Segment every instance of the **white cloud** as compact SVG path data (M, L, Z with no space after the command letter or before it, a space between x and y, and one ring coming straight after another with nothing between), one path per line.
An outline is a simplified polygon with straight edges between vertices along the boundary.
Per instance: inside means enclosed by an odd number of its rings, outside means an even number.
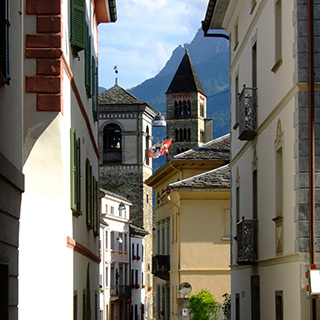
M119 71L119 84L125 88L130 88L155 75L159 72L170 57L171 53L177 46L191 41L199 28L204 17L208 2L208 0L191 0L187 2L184 0L119 0L117 3L117 11L118 19L116 23L112 24L104 24L99 26L99 85L110 88L114 83L115 75L113 71L113 66L117 64Z

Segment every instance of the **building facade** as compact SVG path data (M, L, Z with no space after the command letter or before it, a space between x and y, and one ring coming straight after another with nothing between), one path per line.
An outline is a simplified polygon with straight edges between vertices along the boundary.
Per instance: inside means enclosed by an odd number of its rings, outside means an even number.
M18 319L18 256L19 234L19 226L21 199L21 195L24 190L23 160L23 101L22 90L24 82L22 53L24 49L23 44L24 29L23 16L17 14L21 8L20 2L16 1L1 1L0 8L0 39L1 43L0 56L0 156L0 221L1 226L0 239L0 314L3 319L10 319L14 320Z
M155 319L178 319L182 317L181 301L183 297L178 290L180 283L187 282L191 284L193 293L206 288L213 294L219 303L223 302L223 294L230 293L230 270L229 266L230 238L230 217L229 205L230 173L228 165L229 159L229 134L175 156L148 179L146 183L153 187L156 195L155 208L155 230L153 236L154 249L153 262L155 305Z
M13 13L22 17L23 27L21 59L23 66L21 70L23 78L20 90L23 101L23 124L22 128L23 154L23 172L25 176L25 192L22 198L19 241L19 319L97 319L99 312L99 192L99 162L97 108L97 27L99 23L112 22L116 20L115 3L111 1L87 0L80 1L44 0L26 0L19 2L20 6ZM54 300L57 307L51 307ZM17 1L6 1L12 3Z
M125 198L102 189L101 190L102 195L101 200L100 235L101 247L100 280L100 319L121 320L130 319L131 288L130 273L130 208L132 204Z
M319 264L318 229L315 235L316 239L315 250L309 245L315 240L310 241L313 207L318 208L319 204L317 193L319 186L316 179L315 186L311 186L312 174L317 179L319 168L318 150L319 136L315 135L315 158L312 152L314 144L308 130L314 123L316 133L320 130L317 117L309 122L308 117L309 109L318 115L319 103L319 95L317 83L320 79L319 67L312 65L312 58L319 54L319 30L315 29L314 37L310 26L319 22L319 3L315 1L283 1L279 0L233 1L209 1L203 27L203 31L213 33L218 29L225 29L230 35L231 137L231 211L232 215L231 224L231 265L232 319L316 319L315 313L311 316L309 311L320 307L318 299L309 299L306 272L314 264ZM312 163L311 159L315 160L315 176L312 172ZM315 200L310 197L315 189ZM311 47L307 44L314 44L314 53ZM316 214L316 226L319 218Z
M144 275L151 278L152 234L153 221L152 206L152 188L143 183L152 173L152 160L148 156L148 150L151 146L152 138L152 120L158 112L146 103L138 99L122 88L116 83L113 87L105 91L99 95L99 104L100 112L99 116L100 154L100 176L101 186L105 189L111 191L127 198L132 204L131 219L133 224L144 229L149 234L145 236L144 265ZM153 299L152 292L145 292L145 316L148 320L152 318L152 309Z
M169 159L177 154L195 147L211 140L212 138L212 119L207 119L206 96L203 89L190 58L188 51L186 50L185 54L170 84L166 94L167 138L174 138L170 148Z

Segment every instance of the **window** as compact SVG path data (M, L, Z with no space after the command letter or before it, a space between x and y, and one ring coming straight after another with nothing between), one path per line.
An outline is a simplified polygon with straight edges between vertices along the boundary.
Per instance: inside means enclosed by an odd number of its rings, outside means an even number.
M239 185L236 189L236 221L239 222L240 220L240 189Z
M257 88L257 43L256 41L252 47L252 86L253 88Z
M0 8L0 40L1 44L0 51L0 83L4 83L8 85L10 80L9 71L9 29L10 25L9 18L9 0L3 0L5 1L1 1Z
M104 128L103 141L103 161L106 162L114 163L121 162L122 160L122 134L121 130L119 126L115 124L109 124Z
M276 320L282 320L284 319L283 314L283 291L276 291L275 294L275 304Z
M105 274L106 280L106 287L110 286L109 285L109 276L108 272L109 268L107 266L106 268Z
M253 276L251 276L251 319L254 320L260 320L260 282L258 274Z
M114 231L111 231L111 250L113 250L114 252L115 248L115 238Z
M105 236L105 249L109 250L108 249L108 232L106 229Z
M253 209L252 207L253 213L253 219L257 219L258 217L258 192L257 188L258 188L257 174L257 170L254 170L252 179L253 179L252 185L252 189L253 203L252 201Z
M122 241L119 241L118 245L119 243L119 252L122 252L123 250L123 242L122 242L123 240L123 234L121 233L119 233L119 239L121 239Z
M160 301L161 298L160 293L160 285L158 285L157 288L157 319L160 319L161 317L161 312L160 314L161 308L160 303L161 299Z
M139 275L138 270L135 270L135 282L137 288L139 285Z
M157 228L157 253L159 256L160 252L160 228Z
M86 23L86 37L85 56L85 84L87 93L90 98L91 96L91 52L91 36L90 36L88 23Z
M275 176L276 182L276 216L279 217L283 215L283 166L282 151L282 147L280 147L276 152L276 178Z
M238 293L236 293L236 301L235 306L236 304L235 317L236 315L235 319L237 320L240 320L240 294Z
M1 299L0 300L0 312L2 318L3 316L3 319L9 319L9 265L7 264L0 264L0 284L1 282L0 291L0 295Z
M136 259L134 247L134 243L132 243L132 260L135 260Z
M166 228L166 254L169 255L170 253L170 227L169 223L167 223Z
M98 73L96 65L96 59L93 55L92 57L92 66L91 71L92 79L91 77L92 89L92 108L93 118L96 122L97 120L97 81L97 77Z
M124 268L124 285L128 285L128 267L125 263Z
M205 138L204 140L204 131L201 130L200 133L200 142L204 142Z
M128 244L127 232L126 234L125 232L124 237L124 252L127 252Z
M81 213L81 172L80 149L80 145L81 143L80 138L76 139L76 132L74 128L71 128L70 135L71 133L71 143L70 141L71 147L71 208L75 216L79 216Z
M202 101L200 101L200 116L203 117L204 117L204 102Z
M137 253L136 251L137 255L137 260L140 260L139 251L139 244L137 244Z
M282 7L281 0L276 0L275 5L275 64L272 70L274 72L276 72L281 65L282 63Z
M115 266L113 265L111 265L111 269L110 280L110 286L113 287L115 286Z
M71 7L71 22L70 26L71 30L71 43L73 47L73 49L76 53L81 50L85 49L86 41L86 24L85 15L86 17L85 10L85 0L72 0L70 1Z
M162 226L161 231L161 254L164 255L165 253L165 230L164 226Z
M108 205L106 205L105 208L105 213L108 214Z
M146 147L146 164L149 165L150 163L150 159L148 154L150 146L150 141L149 128L147 125L146 130L146 135L145 139Z
M112 205L110 209L111 211L111 215L114 215L114 207Z
M141 259L143 262L144 258L144 247L145 246L141 245Z
M235 78L234 87L235 105L235 121L234 128L235 130L239 123L239 74L237 74Z
M74 290L73 301L73 319L75 320L79 319L78 318L77 312L78 306L77 291L78 290ZM7 319L9 318L4 317Z
M124 276L123 278L124 265L120 265L119 268L119 285L122 286L123 284Z

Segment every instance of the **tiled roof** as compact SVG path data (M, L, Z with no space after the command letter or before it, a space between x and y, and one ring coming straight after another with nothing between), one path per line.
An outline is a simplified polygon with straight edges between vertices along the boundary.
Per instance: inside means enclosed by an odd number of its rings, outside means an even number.
M173 93L194 92L199 92L205 95L205 93L191 61L187 50L180 64L170 85L166 93Z
M168 185L172 189L177 188L185 188L183 187L192 188L230 188L230 169L229 165L226 165L215 169L180 181Z
M132 104L146 104L146 103L140 100L127 91L116 84L116 85L109 89L101 93L98 98L99 100L99 104L101 105L105 105Z
M218 160L229 161L230 157L230 133L210 141L206 143L201 146L191 149L179 154L175 155L173 159L179 159L184 160L182 159L203 160Z

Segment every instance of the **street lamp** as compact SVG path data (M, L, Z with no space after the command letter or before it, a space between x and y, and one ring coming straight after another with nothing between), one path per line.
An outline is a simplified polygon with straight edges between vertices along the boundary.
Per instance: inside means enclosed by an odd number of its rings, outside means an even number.
M165 118L162 114L161 116L161 112L158 112L158 113L155 117L152 122L152 126L155 127L166 127L166 123Z

